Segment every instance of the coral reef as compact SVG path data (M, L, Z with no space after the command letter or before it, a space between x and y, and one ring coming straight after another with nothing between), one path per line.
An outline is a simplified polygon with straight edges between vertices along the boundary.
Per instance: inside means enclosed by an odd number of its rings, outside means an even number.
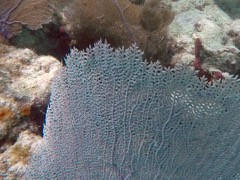
M5 175L7 180L11 180L22 179L23 174L26 170L26 164L27 164L32 153L36 150L38 146L41 142L41 137L37 136L33 133L28 130L25 130L20 133L18 138L14 145L9 144L5 145L8 148L3 152L5 153L0 154L0 162L1 160L0 169L0 173L1 171L3 175ZM1 173L0 176L1 178Z
M236 75L239 73L240 65L240 51L237 45L238 39L238 35L233 32L237 32L235 28L237 23L228 16L212 1L206 0L208 3L202 6L201 10L197 9L190 3L188 7L182 6L180 1L174 2L175 8L173 8L177 13L173 22L169 25L168 38L171 39L172 53L171 63L175 65L181 64L185 64L192 65L195 60L194 48L195 40L199 38L202 43L201 57L202 65L203 70L210 73L221 72L226 79L228 74L232 74Z
M207 78L207 86L213 85L221 81L224 82L230 78L229 74L240 75L240 27L239 0L228 1L218 0L99 0L0 0L0 161L0 177L20 179L25 169L26 157L36 148L28 148L24 145L18 145L14 148L21 134L26 132L30 137L38 139L42 134L42 128L50 93L50 81L61 65L53 58L49 56L41 56L35 55L52 55L64 63L63 58L70 48L74 46L80 49L85 49L100 39L105 39L114 47L128 47L134 42L144 51L143 58L149 61L160 61L162 65L169 66L173 68L183 64L188 66L192 69L198 70L199 79ZM13 154L21 156L24 163L15 163L10 159ZM18 150L23 150L27 153L21 154ZM36 145L29 142L28 147ZM13 45L21 49L16 49Z
M42 136L42 128L50 93L51 80L61 66L61 65L55 58L48 56L39 56L30 50L28 49L17 49L11 46L4 44L0 44L0 163L0 171L8 175L8 180L12 177L18 177L17 180L24 172L24 167L26 165L28 158L32 151L31 149L32 143L25 145L15 144L22 140L19 135L25 131L29 132L29 138L38 139Z
M113 0L115 1L103 0L96 1L94 0L87 0L79 1L75 0L64 8L62 15L66 30L72 38L72 45L80 49L83 49L87 47L91 44L100 39L105 39L114 47L122 47L120 46L128 47L133 43L137 43L139 47L143 50L145 54L144 56L150 61L160 60L162 63L168 65L170 56L169 58L167 43L167 28L173 19L175 15L168 6L165 5L162 1L156 0L150 0L143 3L143 5L137 5L128 0ZM70 10L74 8L74 12Z
M49 24L43 25L43 28L36 30L32 30L26 27L23 27L21 33L9 39L9 44L16 46L14 47L23 48L28 48L32 50L38 54L45 55L50 55L60 60L64 58L66 53L68 53L70 49L69 42L70 44L70 39L66 32L65 33L62 29L61 31L61 25L59 21L55 20Z

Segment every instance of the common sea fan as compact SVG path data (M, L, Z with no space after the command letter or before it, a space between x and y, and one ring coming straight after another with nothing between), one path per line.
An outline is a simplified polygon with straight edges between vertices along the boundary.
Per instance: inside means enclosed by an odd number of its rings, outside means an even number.
M113 50L107 43L97 42L94 47L81 51L73 49L66 59L66 65L53 83L51 101L47 113L43 143L38 153L34 155L30 162L25 178L31 180L64 179L77 179L81 180L108 179L114 180L131 179L235 179L239 178L240 163L240 81L234 78L228 80L218 81L212 86L208 86L204 79L200 79L196 76L196 72L187 67L180 67L173 69L165 69L158 64L148 64L142 61L142 52L134 45L126 50L122 49Z

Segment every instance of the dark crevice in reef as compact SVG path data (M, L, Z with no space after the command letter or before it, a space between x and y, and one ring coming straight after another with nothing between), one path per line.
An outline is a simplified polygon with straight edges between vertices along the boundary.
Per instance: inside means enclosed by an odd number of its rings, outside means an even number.
M70 38L67 33L62 30L60 25L54 23L50 23L50 24L43 25L43 28L36 30L32 30L28 28L24 26L23 25L22 32L16 35L9 39L9 44L19 48L28 48L40 55L50 55L60 60L62 60L69 51L70 49L69 45L70 41Z
M33 103L30 110L31 112L30 117L30 121L36 125L38 127L35 133L39 135L43 136L43 126L45 123L46 114L48 103L49 103L50 95L48 95L48 96L42 99L41 99L36 98Z

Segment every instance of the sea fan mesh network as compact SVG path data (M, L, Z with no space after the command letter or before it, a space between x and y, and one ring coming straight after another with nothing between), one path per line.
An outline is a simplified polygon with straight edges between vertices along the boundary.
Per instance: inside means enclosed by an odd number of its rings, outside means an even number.
M142 61L142 52L134 45L127 49L111 49L108 43L97 42L94 47L81 51L73 49L66 59L66 66L62 69L60 76L56 77L53 84L50 104L48 108L42 146L31 160L24 179L79 179L83 180L106 179L117 180L130 179L239 179L240 165L240 82L235 78L216 82L211 86L203 79L198 78L195 71L183 66L172 69L163 68L157 63L148 65Z

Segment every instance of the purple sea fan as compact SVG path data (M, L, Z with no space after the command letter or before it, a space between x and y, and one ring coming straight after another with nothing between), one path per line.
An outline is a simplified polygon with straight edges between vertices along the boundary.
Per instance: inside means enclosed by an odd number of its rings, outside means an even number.
M11 38L14 34L16 34L20 32L22 28L22 25L26 25L28 28L33 29L37 29L42 27L42 24L46 24L52 20L52 14L53 12L51 8L49 8L50 3L46 0L38 0L40 1L32 0L0 0L0 34L7 39Z
M19 0L13 7L9 7L9 3L7 1L1 2L0 15L0 34L6 38L10 38L12 33L11 34L9 29L11 25L16 24L21 24L20 22L12 21L10 19L11 13L18 7L21 2L21 0ZM0 0L2 1L4 0Z

